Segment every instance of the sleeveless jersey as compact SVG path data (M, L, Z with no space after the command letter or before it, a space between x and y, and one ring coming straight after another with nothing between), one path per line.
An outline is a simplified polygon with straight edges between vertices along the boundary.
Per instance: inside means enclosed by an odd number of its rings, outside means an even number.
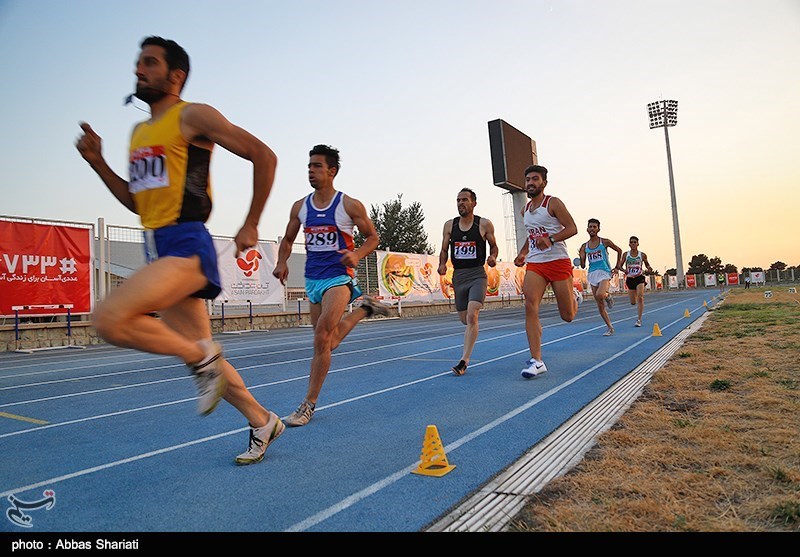
M450 256L454 269L482 267L486 260L486 240L481 236L480 229L480 221L481 217L475 215L471 228L466 232L461 230L459 226L460 217L455 217L453 221L450 242Z
M626 272L626 277L633 277L641 275L643 271L643 263L642 252L638 252L638 255L635 257L631 256L630 250L625 252L624 256Z
M608 251L606 247L602 242L602 238L597 237L600 241L597 247L593 248L589 248L588 241L585 245L585 251L587 260L589 264L587 272L590 272L599 270L611 272L608 255Z
M342 256L338 251L342 249L353 250L354 246L353 236L354 224L352 220L345 210L342 192L337 192L328 206L324 208L316 208L312 201L313 193L308 195L301 207L298 215L305 235L306 254L305 278L320 279L337 277L345 275L354 277L354 269L339 262Z
M523 221L528 235L529 250L526 259L526 263L540 263L569 258L565 241L558 241L552 246L544 250L536 248L536 242L538 238L551 236L565 229L555 216L549 215L548 208L551 196L545 195L541 205L532 212L530 211L531 201L526 204Z
M151 230L180 222L207 221L212 208L210 176L209 172L211 151L191 145L180 132L180 120L182 112L189 103L182 101L168 109L166 113L154 122L143 122L137 125L132 134L129 151L129 191L132 195L136 211L144 227Z

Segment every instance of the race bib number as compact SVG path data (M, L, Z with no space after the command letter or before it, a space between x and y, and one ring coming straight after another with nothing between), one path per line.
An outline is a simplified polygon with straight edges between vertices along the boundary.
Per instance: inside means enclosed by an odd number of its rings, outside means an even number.
M601 262L603 260L603 256L601 252L597 251L595 252L587 252L587 260L591 263L597 262Z
M552 246L546 248L542 250L537 247L536 243L539 238L545 238L549 236L546 230L542 229L538 230L531 229L528 231L529 239L529 251L534 253L534 251L542 253L546 252L550 250Z
M167 169L167 163L165 150L163 146L153 146L135 150L130 154L129 173L129 193L135 194L145 190L163 188L169 186L169 179Z
M316 226L306 227L304 230L306 241L306 249L310 252L326 252L338 250L338 239L337 228L332 225L327 225L323 226Z
M472 241L463 242L456 241L454 244L454 258L459 260L476 259L477 257L477 247L476 242Z
M629 265L627 268L627 275L630 276L636 276L641 275L642 271L641 265Z

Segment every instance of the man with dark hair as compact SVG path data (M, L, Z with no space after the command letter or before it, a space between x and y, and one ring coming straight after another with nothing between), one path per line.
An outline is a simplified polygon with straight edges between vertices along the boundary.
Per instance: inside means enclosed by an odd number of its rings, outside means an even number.
M277 157L261 140L230 122L210 105L186 102L180 98L189 70L189 56L176 42L150 36L143 41L135 69L137 97L150 106L151 118L134 126L129 149L129 180L123 179L112 170L103 157L101 137L86 123L79 124L84 134L76 141L76 148L118 200L142 219L148 264L137 271L99 305L94 314L94 326L102 338L112 344L158 354L173 355L185 361L199 389L198 411L202 415L211 414L222 397L246 417L251 427L249 449L236 457L236 464L250 464L261 461L267 448L285 429L279 417L256 401L235 369L224 359L222 347L212 340L211 326L204 299L214 299L221 290L217 257L212 239L205 225L211 211L210 161L213 147L217 144L253 164L253 195L244 223L235 237L236 255L258 243L258 223L274 181Z
M615 331L607 310L612 308L614 300L609 290L612 273L618 269L622 255L622 250L614 242L607 238L599 237L600 221L595 218L590 218L587 224L587 231L589 235L589 240L581 245L579 251L580 267L584 268L588 259L588 268L587 279L598 307L599 312L607 327L604 336L612 336ZM617 258L614 268L611 268L608 253L608 248L617 252Z
M542 359L541 350L542 327L539 317L540 304L548 284L552 288L562 320L569 322L573 321L583 297L573 286L572 262L569 257L565 240L577 234L577 228L571 215L562 201L558 198L543 194L547 183L547 169L539 165L532 165L525 169L525 186L529 201L523 209L522 214L528 237L514 261L518 267L526 266L526 271L523 286L526 332L531 356L521 374L526 379L536 377L548 370Z
M644 295L646 278L643 273L643 266L646 266L648 272L652 272L652 268L648 261L646 254L638 250L639 240L637 236L631 236L629 240L630 250L625 252L615 269L624 271L626 275L626 286L628 290L629 300L631 305L637 305L637 312L638 316L634 327L641 327L644 304Z
M476 199L475 192L468 188L462 188L458 194L456 199L459 216L445 222L443 232L443 239L439 259L438 274L446 275L448 254L452 262L455 305L462 323L466 326L462 356L460 360L452 369L457 376L463 375L466 371L479 331L478 317L484 303L487 289L487 276L484 264L494 267L498 253L493 224L490 220L474 214ZM489 246L488 257L486 247L487 242Z
M375 250L379 243L379 236L362 203L334 188L334 180L340 169L339 150L326 145L316 145L309 152L308 176L313 192L293 204L284 236L279 246L278 258L273 275L285 284L288 274L287 262L295 239L302 227L306 245L305 286L310 305L310 317L314 330L314 351L306 397L293 413L284 420L286 424L292 426L305 426L313 416L318 398L331 364L332 352L360 320L375 314L387 316L390 308L365 295L362 304L351 313L343 317L347 306L362 295L355 281L355 270L360 260ZM362 246L356 250L353 239L355 227L365 238Z

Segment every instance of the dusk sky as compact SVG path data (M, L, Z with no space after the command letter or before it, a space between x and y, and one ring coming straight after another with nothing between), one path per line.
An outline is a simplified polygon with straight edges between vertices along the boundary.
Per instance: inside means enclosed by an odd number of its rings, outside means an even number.
M800 2L796 0L532 0L276 1L146 0L0 0L0 73L3 77L0 149L0 215L81 222L138 226L138 218L117 202L74 148L80 121L88 121L103 138L104 154L112 169L127 179L127 145L133 125L149 115L122 100L134 89L134 64L142 38L152 34L174 39L187 49L193 64L183 98L209 104L268 144L279 157L276 181L260 225L260 237L271 241L283 234L292 202L312 191L307 180L308 150L320 142L340 148L343 166L334 186L361 200L368 209L402 195L403 204L421 202L428 240L438 254L443 223L456 215L456 193L465 185L478 193L476 213L494 221L502 259L512 259L503 191L493 185L487 122L500 118L536 140L540 162L550 170L546 193L562 198L578 225L579 234L567 242L572 256L587 238L586 220L599 218L601 233L626 249L629 235L637 235L654 268L661 273L676 266L664 132L648 128L647 103L663 99L678 100L678 125L669 129L684 266L698 253L741 267L768 267L775 261L800 266L797 223L800 216ZM218 148L211 166L215 207L208 226L213 234L234 236L244 219L252 190L252 165Z

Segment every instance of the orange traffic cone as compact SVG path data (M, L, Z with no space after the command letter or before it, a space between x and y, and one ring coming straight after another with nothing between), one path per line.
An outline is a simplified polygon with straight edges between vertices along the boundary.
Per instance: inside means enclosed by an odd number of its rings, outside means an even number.
M442 442L437 429L436 425L428 425L427 427L420 459L420 463L413 473L417 474L440 477L446 474L455 468L455 465L450 465L447 459Z

